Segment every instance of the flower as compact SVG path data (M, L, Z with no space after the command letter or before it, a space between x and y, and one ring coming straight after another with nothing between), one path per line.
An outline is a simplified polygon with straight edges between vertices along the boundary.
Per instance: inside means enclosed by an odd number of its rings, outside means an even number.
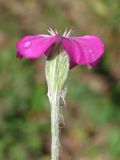
M54 31L51 29L49 29L49 33L52 35L37 34L39 35L29 35L24 37L20 40L18 41L16 45L17 51L17 57L20 58L30 58L35 59L40 57L43 55L44 55L48 58L51 53L57 50L64 49L68 55L70 63L70 68L72 68L77 65L82 65L86 64L89 68L91 68L96 64L97 64L104 52L104 44L102 40L98 37L93 35L88 35L76 37L70 37L69 35L71 31L71 29L68 33L66 29L63 35L62 35L56 31Z

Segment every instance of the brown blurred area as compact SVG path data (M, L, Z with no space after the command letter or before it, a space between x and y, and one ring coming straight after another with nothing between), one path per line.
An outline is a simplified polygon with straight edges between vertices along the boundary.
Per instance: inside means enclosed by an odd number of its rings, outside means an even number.
M100 63L92 70L88 70L86 66L77 66L69 72L67 99L67 106L63 108L64 117L65 121L65 125L61 124L61 143L60 160L120 160L120 4L119 0L38 0L0 0L0 75L0 160L50 160L50 145L51 141L50 128L50 109L46 93L47 93L47 89L44 71L44 58L37 60L20 60L16 59L16 51L15 46L17 41L23 36L27 34L38 34L42 33L47 34L48 27L54 28L63 33L66 28L72 29L71 35L97 35L101 37L105 44L105 54Z

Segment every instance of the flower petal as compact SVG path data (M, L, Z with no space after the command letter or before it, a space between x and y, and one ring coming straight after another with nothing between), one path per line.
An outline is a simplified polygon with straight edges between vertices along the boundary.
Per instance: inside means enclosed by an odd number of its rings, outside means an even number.
M17 51L17 57L22 58L38 58L53 44L57 41L58 37L57 35L52 36L46 35L30 35L32 36L27 36L23 37L20 41L18 41L16 45Z
M101 57L95 61L91 63L87 64L88 68L91 69L97 65L100 61Z
M70 68L69 66L70 69L74 68L77 64L72 61L70 61Z
M87 64L89 66L95 62L97 62L98 59L103 55L104 49L104 45L102 41L99 37L95 36L83 36L79 37L73 37L65 38L67 37L62 37L62 45L67 52L70 58L70 61L72 61L77 64Z

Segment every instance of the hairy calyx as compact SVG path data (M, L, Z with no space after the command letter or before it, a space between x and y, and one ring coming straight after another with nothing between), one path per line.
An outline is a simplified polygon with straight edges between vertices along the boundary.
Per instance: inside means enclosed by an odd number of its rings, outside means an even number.
M51 160L58 160L59 156L59 149L60 145L59 138L59 125L61 118L62 120L61 108L60 110L61 105L63 105L65 101L66 89L66 82L68 74L69 68L69 59L66 53L64 52L59 52L61 53L57 53L48 58L48 59L46 62L45 70L46 74L46 76L48 87L48 96L51 107L51 130L52 138L51 151L52 155Z

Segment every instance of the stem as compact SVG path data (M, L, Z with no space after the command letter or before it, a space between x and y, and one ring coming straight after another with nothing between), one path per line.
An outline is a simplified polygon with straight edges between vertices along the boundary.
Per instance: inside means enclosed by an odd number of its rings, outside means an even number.
M57 101L57 99L55 100L56 102L53 102L51 105L51 131L52 137L51 152L52 158L50 159L54 160L58 160L59 156L59 144L60 146L59 137L59 119L60 121L59 117L60 119L59 114L59 103Z
M65 86L65 84L67 77L69 69L69 62L67 54L64 52L62 52L58 54L54 54L54 56L50 57L51 58L46 61L45 72L46 70L46 76L48 87L48 97L50 102L51 108L51 132L52 136L51 153L51 160L58 160L59 158L59 149L60 145L59 138L59 125L61 118L62 117L60 113L60 109L62 102L61 103L62 99L64 101L66 91Z

